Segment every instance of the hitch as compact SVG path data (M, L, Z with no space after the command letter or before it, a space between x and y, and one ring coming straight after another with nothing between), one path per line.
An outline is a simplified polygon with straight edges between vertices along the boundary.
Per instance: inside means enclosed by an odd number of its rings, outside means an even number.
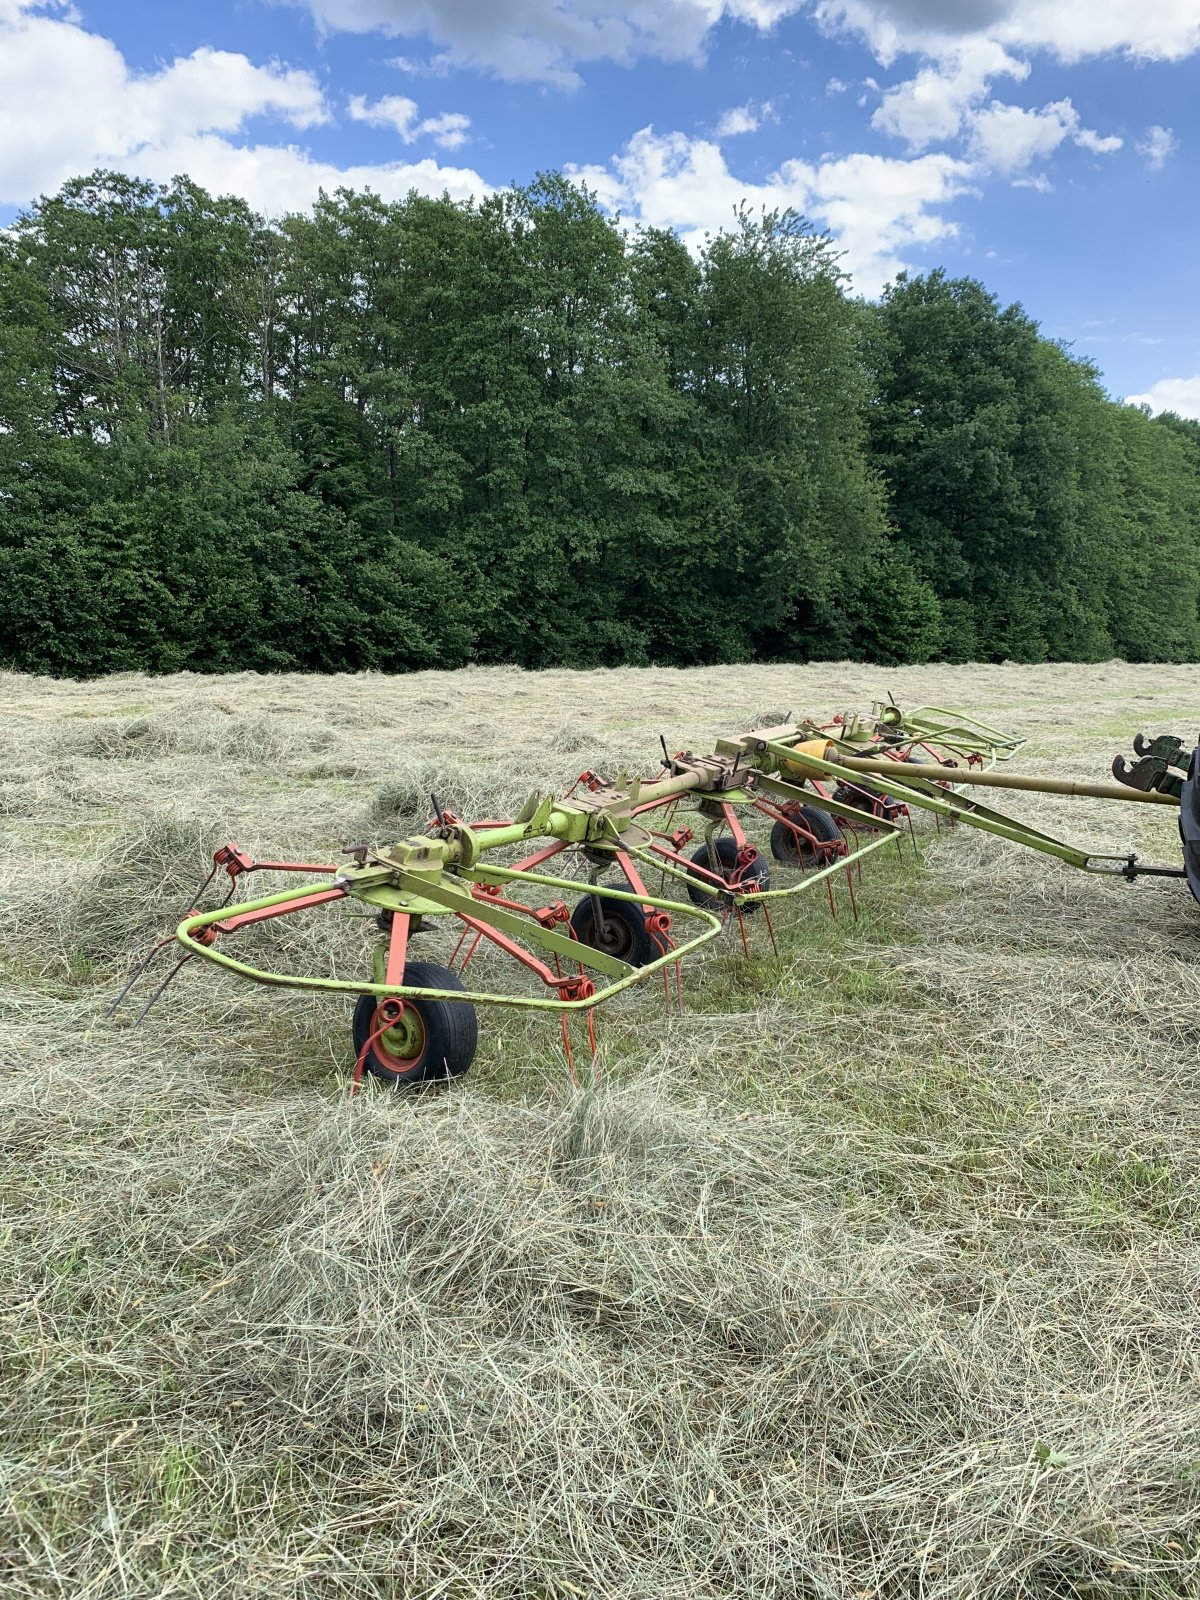
M1163 735L1151 739L1142 734L1134 735L1133 746L1137 760L1130 764L1123 755L1117 754L1112 763L1112 774L1122 784L1145 793L1156 791L1174 798L1181 798L1190 755L1181 739L1173 735Z

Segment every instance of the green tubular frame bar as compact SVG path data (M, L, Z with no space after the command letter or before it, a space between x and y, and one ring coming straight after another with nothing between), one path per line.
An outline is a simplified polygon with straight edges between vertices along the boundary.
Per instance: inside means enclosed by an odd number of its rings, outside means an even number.
M906 713L893 703L875 702L869 715L859 713L845 714L833 724L819 725L807 721L801 725L811 737L821 736L848 750L911 744L936 745L984 770L992 770L1000 762L1007 761L1027 743L1024 738L1004 732L978 720L941 706L920 706Z
M756 889L751 892L740 892L734 885L725 890L713 883L713 894L729 900L734 906L745 907L765 902L784 900L804 894L851 867L894 837L900 830L894 823L787 782L774 779L764 770L760 757L748 757L754 790L696 791L692 797L698 801L722 802L737 806L754 804L761 794L782 802L818 806L845 820L879 831L879 836L837 858L825 867L808 871L799 882L777 889ZM640 847L625 843L621 848L632 857L678 881L697 885L696 875ZM705 831L708 841L717 833L721 824L715 819ZM709 887L705 881L698 886L707 893Z
M494 1004L520 1009L565 1012L587 1010L681 959L721 933L723 925L717 917L695 906L655 899L654 908L701 923L701 932L644 966L636 967L471 894L401 869L349 868L337 880L307 885L186 918L177 928L175 938L184 949L255 983L341 994L371 994L379 998L435 998L457 1003ZM300 901L297 911L334 888L343 888L343 894L385 911L405 911L415 916L453 914L520 938L614 980L585 998L507 995L491 992L447 991L369 980L351 980L266 971L239 960L197 937L208 928ZM466 882L499 886L511 883L526 883L557 890L581 891L579 882L497 867L460 869L456 877ZM645 906L646 896L605 888L605 895Z
M846 870L878 848L889 843L900 831L892 823L874 823L881 830L880 835L854 850L842 855L825 867L806 872L802 881L784 888L741 892L734 886L724 889L715 883L710 887L713 898L727 898L735 905L744 907L793 897L809 891ZM671 878L696 885L698 881L694 875L638 847L626 845L624 851L643 864L665 873ZM709 893L709 886L706 882L699 885L705 893ZM610 894L609 888L605 885L604 894Z
M985 757L988 769L997 763L1010 760L1027 742L1024 738L1005 733L977 719L966 717L954 710L932 705L923 705L901 714L896 725L915 741L942 744L958 755ZM885 722L892 707L880 707Z
M1104 784L1074 783L1051 780L1023 779L1000 774L945 768L915 767L895 761L849 757L836 761L797 751L786 744L771 742L769 747L783 769L859 785L865 775L888 778L888 792L920 808L958 820L1009 841L1055 857L1081 870L1117 875L1129 864L1129 856L1087 851L1054 838L1028 824L1005 816L973 799L942 787L950 783L978 784L1030 792L1072 794L1145 803L1176 804L1171 797Z

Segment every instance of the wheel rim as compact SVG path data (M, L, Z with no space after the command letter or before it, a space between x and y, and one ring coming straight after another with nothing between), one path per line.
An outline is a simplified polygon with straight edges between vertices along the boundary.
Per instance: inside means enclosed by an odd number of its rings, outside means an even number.
M592 907L589 942L592 947L618 959L626 959L634 946L636 934L625 918L613 914L610 908L605 908L602 926L597 924L595 907Z
M425 1047L425 1029L419 1013L411 1003L406 1003L400 1018L377 1037L372 1047L385 1062L394 1061L398 1067L410 1065L420 1057ZM382 1021L377 1007L372 1020L372 1032L381 1027Z

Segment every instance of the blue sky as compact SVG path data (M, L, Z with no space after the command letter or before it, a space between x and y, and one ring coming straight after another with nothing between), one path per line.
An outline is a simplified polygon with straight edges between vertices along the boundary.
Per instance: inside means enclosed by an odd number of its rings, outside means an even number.
M872 296L902 267L974 275L1099 365L1111 392L1200 416L1200 311L1194 285L1200 238L1196 153L1200 108L1200 0L207 0L0 0L0 223L71 175L103 163L163 181L184 170L212 190L239 192L268 215L306 206L321 186L368 186L390 197L414 188L466 197L554 167L580 174L625 219L671 226L691 241L727 223L737 202L794 207L836 235L858 291Z

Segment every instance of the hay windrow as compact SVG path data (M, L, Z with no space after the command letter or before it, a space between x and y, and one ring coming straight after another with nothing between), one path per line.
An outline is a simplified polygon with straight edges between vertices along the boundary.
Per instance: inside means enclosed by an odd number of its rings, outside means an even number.
M811 908L782 928L782 958L750 972L723 950L687 979L688 1012L669 1021L640 997L601 1029L609 1072L599 1090L570 1091L552 1028L489 1016L473 1075L451 1093L342 1099L347 1008L187 971L138 1033L101 1019L124 963L196 887L205 852L229 833L260 852L330 850L362 830L423 825L427 784L455 811L504 810L541 783L565 789L582 764L652 764L659 730L696 748L770 707L828 712L883 694L961 705L1032 734L1023 767L1095 773L1138 727L1186 729L1192 669L965 667L879 674L851 666L529 675L504 669L408 678L138 678L68 686L4 676L5 742L26 752L18 779L46 803L5 818L0 1026L2 1480L0 1574L12 1595L319 1597L884 1597L888 1600L1186 1595L1200 1584L1200 1187L1197 1183L1200 918L1177 885L1106 885L963 831L940 838L921 874L867 866L860 928ZM1125 814L1045 800L1021 808L1038 825L1121 849ZM313 923L274 952L299 963L350 955L362 931ZM128 739L141 718L162 746L97 760L89 739ZM211 732L237 718L267 731L264 760ZM1129 807L1146 854L1170 841Z

